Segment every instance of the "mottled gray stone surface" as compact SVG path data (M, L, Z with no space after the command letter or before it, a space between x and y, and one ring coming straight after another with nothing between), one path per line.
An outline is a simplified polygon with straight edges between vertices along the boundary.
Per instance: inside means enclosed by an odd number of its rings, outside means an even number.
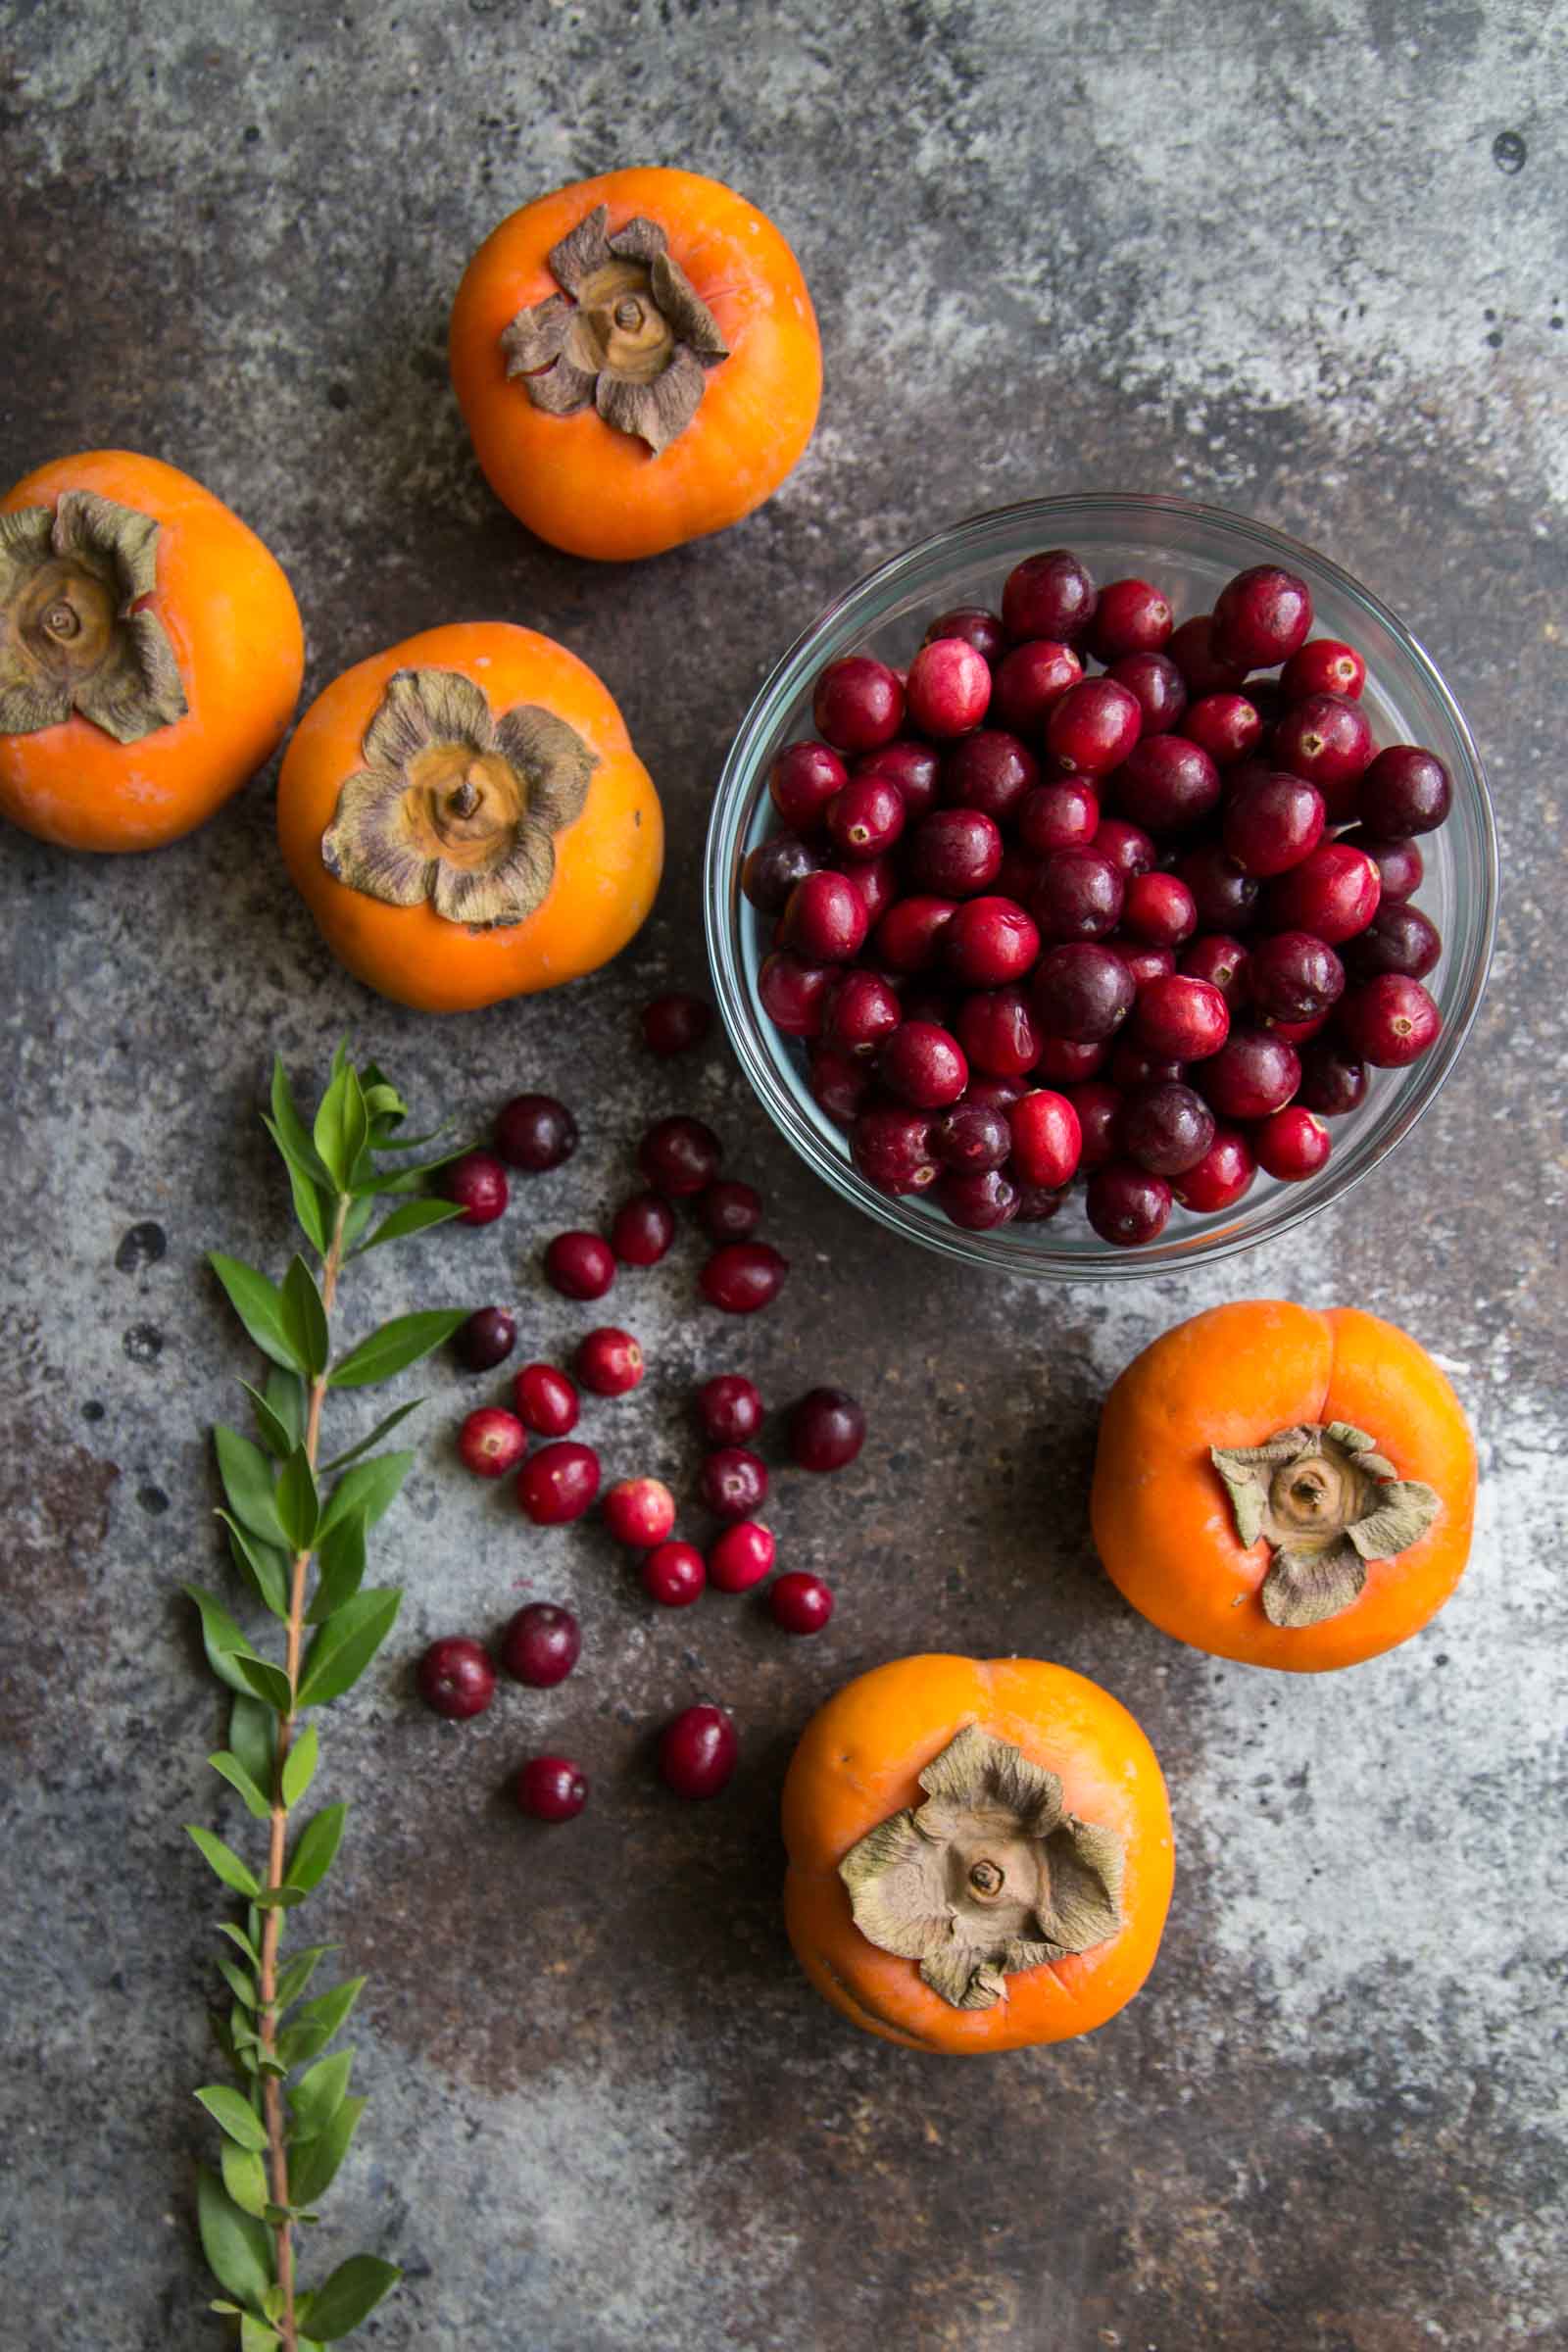
M221 1728L176 1584L216 1565L205 1430L251 1365L201 1263L215 1244L277 1262L284 1201L253 1112L271 1047L316 1069L346 1027L426 1106L477 1117L517 1083L558 1084L584 1111L585 1150L491 1230L365 1268L357 1314L453 1291L521 1298L530 1352L552 1353L584 1320L539 1288L536 1238L613 1201L639 1120L682 1101L716 1117L797 1264L786 1304L743 1333L691 1314L693 1246L619 1294L657 1367L635 1401L604 1416L615 1466L692 1469L679 1400L696 1371L742 1362L774 1397L827 1375L868 1396L873 1442L832 1490L783 1480L775 1519L789 1555L834 1573L842 1604L821 1641L786 1645L743 1604L652 1623L597 1534L532 1535L451 1460L446 1435L467 1392L437 1368L421 1463L379 1546L410 1598L394 1644L327 1729L322 1789L356 1802L346 1856L316 1908L371 1979L357 2034L368 2117L322 2237L396 2254L410 2282L366 2333L387 2352L713 2352L734 2348L1392 2352L1562 2343L1563 1547L1561 1465L1562 826L1568 19L1553 5L989 5L645 6L48 5L0 5L1 478L78 445L144 446L230 498L289 565L309 622L312 684L419 625L494 613L553 629L609 677L666 798L672 854L657 919L614 971L566 995L441 1026L368 998L326 958L274 858L270 775L193 840L152 858L91 862L7 836L4 874L4 1859L6 2341L184 2352L217 2339L188 2222L215 1888L177 1824L231 1820L203 1759ZM1258 514L1330 550L1407 616L1455 683L1495 777L1507 891L1494 989L1459 1072L1414 1141L1338 1214L1219 1272L1117 1294L973 1287L921 1255L890 1255L792 1161L716 1056L687 1079L631 1051L633 1007L658 984L698 980L697 857L724 743L776 648L865 564L977 505L1082 486L1176 488ZM860 2037L816 2005L782 1938L774 1803L789 1744L814 1703L850 1673L912 1646L1045 1652L1101 1677L1143 1715L1170 1774L1181 1857L1171 1929L1149 1991L1091 2041L980 2066L930 2063ZM1160 1326L1209 1300L1260 1292L1363 1301L1403 1321L1450 1364L1484 1445L1482 1526L1471 1575L1437 1628L1381 1664L1298 1688L1176 1648L1119 1605L1094 1564L1083 1510L1096 1409L1108 1378ZM829 358L822 429L795 480L742 529L641 569L596 570L529 543L479 481L445 381L444 316L466 253L514 203L560 180L631 160L682 161L739 184L784 225L815 290ZM454 1731L411 1700L409 1662L431 1632L494 1627L525 1592L571 1598L589 1646L574 1680ZM702 1689L734 1704L744 1763L722 1804L682 1811L650 1784L648 1727ZM503 1802L506 1772L535 1742L574 1748L599 1784L575 1830L529 1836Z

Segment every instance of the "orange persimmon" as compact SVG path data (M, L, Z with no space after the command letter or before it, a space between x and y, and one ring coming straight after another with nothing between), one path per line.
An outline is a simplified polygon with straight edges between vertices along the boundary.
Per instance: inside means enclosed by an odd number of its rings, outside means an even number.
M662 867L662 805L611 694L586 663L550 638L509 622L472 622L430 629L356 665L333 681L308 710L286 753L279 783L278 831L285 863L331 950L353 974L387 997L419 1009L451 1012L548 988L596 969L625 946L651 910Z
M498 496L530 530L566 552L606 561L653 555L730 525L769 498L799 461L814 427L821 392L821 350L813 310L796 257L771 221L727 186L682 170L623 169L562 188L517 210L495 229L467 266L451 315L450 361L455 389L482 469Z
M1372 1658L1403 1642L1442 1608L1461 1577L1470 1547L1477 1462L1469 1425L1446 1378L1418 1344L1398 1328L1356 1308L1314 1309L1265 1299L1219 1306L1176 1326L1141 1353L1113 1385L1102 1417L1092 1498L1093 1536L1108 1575L1135 1607L1167 1634L1213 1654L1288 1671L1320 1672Z
M980 2054L1069 2038L1105 2023L1137 1993L1153 1964L1170 1899L1175 1856L1165 1785L1152 1746L1133 1717L1100 1686L1064 1668L1034 1660L931 1654L899 1659L856 1679L828 1701L806 1728L788 1771L783 1797L786 1924L799 1960L818 1991L857 2025L906 2046L950 2054Z
M264 543L214 495L175 467L134 453L107 449L54 461L21 479L0 502L0 813L21 828L59 846L101 852L142 851L173 841L202 823L271 757L297 705L304 670L304 632L289 581Z

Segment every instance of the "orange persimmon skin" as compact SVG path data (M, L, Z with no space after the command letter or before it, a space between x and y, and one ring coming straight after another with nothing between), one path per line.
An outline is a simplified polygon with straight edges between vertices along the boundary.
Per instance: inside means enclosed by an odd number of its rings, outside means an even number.
M454 386L482 469L498 497L535 534L571 554L612 562L653 555L731 525L768 498L798 463L812 433L821 396L821 352L814 313L796 257L771 221L722 183L677 170L640 167L573 183L521 208L496 228L470 261L455 300L448 346ZM611 234L641 215L664 227L672 256L715 319L730 356L708 371L702 402L688 426L656 458L642 440L608 426L593 408L562 417L535 408L519 379L508 379L500 338L516 314L560 292L547 265L549 252L601 203L609 205Z
M272 756L298 704L306 652L300 614L289 581L268 548L227 507L191 477L150 457L109 449L51 462L22 479L0 501L0 513L56 504L65 491L90 491L159 520L158 588L150 602L173 647L188 707L184 716L124 745L79 714L31 734L0 735L0 815L57 846L107 853L146 850L176 840L204 822Z
M617 707L596 673L562 645L530 629L504 622L454 623L418 634L340 674L312 704L289 745L279 779L278 833L285 864L332 952L355 976L394 1002L430 1011L462 1011L552 987L599 968L629 941L653 907L662 864L662 810L651 777L636 756ZM513 927L476 931L444 919L430 905L391 906L335 880L321 860L321 844L346 777L365 764L363 737L396 670L415 666L459 670L479 685L497 718L515 704L542 704L582 735L599 758L581 815L555 836L556 867L549 894L530 918Z
M980 1660L936 1653L896 1660L854 1680L826 1703L807 1727L789 1768L783 1795L783 1832L790 1859L785 1887L786 1924L798 1959L821 1995L859 2027L906 2046L947 2054L977 2055L1064 2039L1092 2031L1119 2011L1145 1984L1157 1952L1171 1894L1175 1853L1165 1785L1152 1748L1133 1717L1100 1686L1062 1667L1029 1659ZM957 2010L921 1980L917 1963L872 1945L858 1927L837 1865L874 1825L924 1799L918 1773L972 1722L1059 1776L1068 1811L1115 1832L1124 1842L1123 1928L1102 1946L1005 1977L1005 1998L987 2010Z
M1128 1600L1163 1632L1213 1654L1286 1671L1322 1672L1378 1656L1417 1632L1446 1601L1463 1572L1470 1546L1476 1485L1475 1443L1448 1380L1416 1342L1395 1326L1355 1308L1316 1311L1283 1301L1249 1301L1211 1308L1161 1336L1120 1375L1102 1412L1091 1506L1094 1539L1106 1571ZM1292 1424L1338 1421L1366 1430L1402 1477L1434 1487L1442 1507L1426 1536L1396 1558L1368 1562L1364 1589L1352 1605L1312 1627L1271 1625L1257 1597L1272 1556L1265 1542L1244 1549L1208 1448L1254 1446Z

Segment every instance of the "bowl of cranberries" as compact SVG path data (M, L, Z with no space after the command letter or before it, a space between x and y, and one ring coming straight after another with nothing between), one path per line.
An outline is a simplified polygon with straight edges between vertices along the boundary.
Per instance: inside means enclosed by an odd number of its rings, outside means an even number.
M895 558L835 602L784 656L746 717L720 780L707 847L706 916L719 1007L743 1066L777 1125L817 1172L882 1223L947 1254L1051 1278L1138 1275L1198 1262L1273 1238L1346 1192L1405 1137L1450 1071L1480 1004L1498 898L1495 836L1482 764L1463 715L1432 661L1396 616L1338 565L1263 525L1169 497L1104 495L1036 501L970 519Z

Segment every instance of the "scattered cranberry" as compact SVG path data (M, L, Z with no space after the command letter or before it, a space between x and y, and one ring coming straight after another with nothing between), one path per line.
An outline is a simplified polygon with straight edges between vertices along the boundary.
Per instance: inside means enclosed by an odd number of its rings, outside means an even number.
M1262 940L1252 953L1249 973L1255 1011L1268 1021L1289 1024L1310 1021L1327 1012L1345 992L1345 968L1335 951L1307 932L1287 930Z
M1100 824L1100 805L1091 780L1068 775L1037 786L1027 793L1016 811L1019 836L1027 850L1040 858L1055 851L1089 847Z
M1427 833L1444 823L1451 805L1451 781L1445 763L1429 751L1410 745L1395 745L1376 755L1361 779L1358 807L1361 825L1371 836L1393 841Z
M1175 630L1165 649L1168 657L1175 662L1193 698L1201 699L1218 692L1234 692L1243 686L1246 670L1217 657L1212 640L1212 614L1202 614L1190 618Z
M559 1100L542 1094L523 1094L509 1101L498 1114L495 1125L496 1146L502 1157L512 1165L528 1173L547 1173L561 1165L576 1152L580 1135L574 1115Z
M908 871L916 892L938 894L947 899L962 899L985 891L994 882L1001 862L1003 848L1001 832L994 820L979 810L965 808L938 808L922 818L910 836L907 858Z
M904 796L891 778L873 773L852 777L828 808L827 827L836 846L845 858L858 860L875 858L894 846L905 828L908 811Z
M763 961L758 976L759 999L769 1019L784 1035L807 1038L820 1035L832 974L830 967L811 964L785 951L776 951Z
M1436 1041L1442 1026L1441 1014L1431 996L1419 982L1400 973L1386 973L1349 992L1339 1006L1339 1024L1353 1054L1377 1067L1403 1067L1417 1059Z
M623 1263L648 1267L661 1261L674 1242L676 1227L673 1213L663 1196L651 1191L632 1196L617 1209L611 1226L610 1243L614 1256Z
M1124 655L1160 650L1173 632L1174 618L1168 600L1159 588L1140 578L1125 578L1107 584L1100 592L1097 610L1087 637L1090 652L1107 667Z
M1310 1043L1301 1054L1301 1078L1298 1098L1302 1106L1324 1116L1343 1115L1358 1107L1368 1092L1369 1074L1366 1064L1352 1055L1337 1040L1321 1038Z
M492 1702L496 1682L495 1666L483 1646L474 1640L460 1637L439 1640L429 1645L419 1661L416 1680L421 1697L438 1713L451 1720L466 1720L484 1711Z
M806 741L788 745L776 756L769 772L769 796L785 826L795 833L808 836L822 830L828 808L847 782L847 770L841 758L824 743Z
M852 1155L860 1175L879 1190L896 1195L923 1192L936 1181L941 1171L932 1150L932 1121L925 1113L878 1104L858 1114L852 1132Z
M1019 1189L1003 1168L972 1171L948 1170L939 1178L934 1194L950 1222L966 1230L989 1231L1010 1222L1017 1214Z
M1250 765L1238 778L1227 801L1222 821L1223 848L1251 877L1268 878L1287 871L1308 857L1321 840L1326 820L1324 797L1311 783L1292 774Z
M707 1559L708 1578L718 1592L733 1594L748 1591L765 1578L773 1566L776 1548L773 1535L760 1523L748 1520L724 1528L710 1547Z
M1185 1062L1201 1060L1216 1054L1225 1043L1230 1027L1229 1009L1222 995L1211 983L1175 973L1151 982L1141 991L1134 1012L1134 1028L1142 1046L1156 1055Z
M521 1768L513 1787L517 1809L527 1817L554 1825L574 1818L586 1806L590 1782L581 1767L569 1758L543 1754L529 1759Z
M1329 1130L1310 1109L1294 1103L1261 1120L1251 1130L1251 1145L1258 1162L1267 1174L1285 1182L1302 1181L1314 1174L1327 1162L1333 1145Z
M1196 1164L1172 1181L1172 1191L1184 1207L1199 1213L1213 1213L1233 1206L1249 1190L1254 1178L1256 1163L1245 1136L1235 1127L1217 1126L1207 1152Z
M1006 633L1015 640L1046 638L1072 644L1085 635L1094 619L1098 601L1093 579L1078 558L1066 549L1042 552L1019 563L1007 576L1003 591L1002 617Z
M1116 1133L1123 1098L1119 1088L1105 1081L1091 1080L1071 1088L1068 1098L1078 1118L1082 1140L1079 1172L1087 1175L1112 1158L1117 1151Z
M806 843L791 833L778 833L753 848L743 863L741 881L744 894L750 903L763 913L779 914L797 883L817 868L818 858Z
M1241 572L1228 583L1216 601L1212 616L1212 650L1219 660L1247 670L1271 668L1291 659L1305 641L1312 619L1312 601L1306 583L1290 570L1274 565L1255 565Z
M1043 1041L1036 1065L1039 1076L1059 1085L1075 1085L1095 1076L1104 1067L1109 1050L1105 1043L1081 1043L1059 1038L1050 1038ZM976 1090L972 1084L966 1100L974 1101ZM1014 1089L1012 1101L1019 1099L1019 1091ZM1000 1107L1010 1108L1008 1103Z
M1218 841L1208 841L1183 853L1177 862L1177 872L1193 894L1200 926L1202 930L1232 933L1250 928L1256 918L1260 884Z
M1005 645L1005 634L1001 617L983 607L959 607L938 615L928 628L923 642L929 644L942 639L956 638L971 646L989 662L994 663L1000 660Z
M476 1372L492 1369L510 1355L515 1344L516 1334L515 1317L509 1311L498 1306L476 1309L459 1329L454 1338L455 1352L466 1369Z
M1117 809L1123 816L1151 833L1164 835L1190 831L1202 822L1218 805L1221 789L1219 772L1209 754L1182 735L1163 733L1146 737L1131 750L1115 778Z
M819 733L840 752L860 753L878 748L898 735L905 711L905 691L893 669L872 657L855 654L830 664L818 678L813 703L813 719Z
M752 1241L724 1245L706 1262L699 1279L705 1298L725 1312L750 1313L767 1306L776 1297L788 1273L788 1260L768 1244Z
M1023 735L1040 735L1055 704L1084 677L1082 661L1068 644L1049 639L1035 639L1018 644L1009 652L997 670L993 711L1005 727Z
M608 1243L596 1234L581 1230L572 1230L556 1236L547 1247L544 1258L545 1277L562 1296L580 1300L595 1300L609 1292L614 1277L614 1256Z
M722 1179L708 1187L700 1198L698 1205L699 1220L711 1239L718 1242L739 1241L749 1238L760 1221L763 1205L760 1193L743 1181Z
M1118 1139L1125 1155L1147 1172L1163 1177L1184 1176L1206 1155L1214 1140L1215 1122L1211 1111L1193 1088L1178 1081L1149 1085L1127 1096L1118 1126Z
M813 1099L829 1118L844 1127L854 1119L871 1086L871 1072L865 1060L835 1046L814 1046L808 1062L808 1081Z
M873 775L893 782L905 800L907 821L914 821L936 804L942 760L934 747L902 738L860 757L853 772L858 776Z
M1031 910L1042 938L1053 943L1101 939L1113 930L1121 916L1125 891L1124 879L1116 865L1096 847L1053 852L1042 863L1031 901Z
M855 1460L861 1449L866 1432L866 1418L862 1407L848 1392L834 1388L817 1388L804 1395L791 1409L788 1421L788 1440L792 1457L799 1467L814 1473L827 1473L843 1468Z
M1319 694L1335 694L1354 700L1360 697L1367 673L1363 660L1349 645L1331 639L1314 639L1304 643L1286 664L1279 684L1288 703L1298 703Z
M905 1021L880 1050L877 1066L882 1083L900 1100L917 1109L939 1109L957 1101L968 1083L968 1065L960 1045L946 1029L930 1021L912 1019Z
M1096 1169L1089 1179L1086 1203L1090 1223L1102 1239L1120 1247L1138 1246L1156 1238L1168 1220L1174 1199L1168 1182L1127 1161L1114 1159Z
M1365 981L1385 973L1396 973L1413 980L1424 980L1441 959L1443 944L1440 931L1419 908L1400 903L1381 906L1369 927L1347 945L1346 963L1354 980Z
M645 1043L651 1051L662 1057L669 1057L694 1049L706 1039L711 1027L712 1007L704 1000L688 993L674 992L652 1000L642 1010L642 1029Z
M718 1375L705 1383L697 1392L697 1412L704 1434L711 1444L723 1446L741 1445L758 1433L763 1420L763 1406L760 1392L750 1380L738 1375Z
M479 1227L500 1218L508 1205L509 1188L506 1172L499 1159L486 1152L474 1151L465 1154L443 1171L442 1186L447 1199L462 1204L462 1214L457 1222Z
M1293 705L1274 727L1270 754L1276 766L1297 774L1317 787L1323 797L1330 822L1342 822L1354 811L1359 781L1373 755L1373 738L1369 721L1357 703L1340 696L1325 693Z
M1273 1034L1256 1028L1236 1028L1199 1075L1199 1085L1213 1109L1224 1119L1245 1121L1262 1118L1285 1105L1295 1094L1300 1078L1300 1063L1296 1049Z
M1229 767L1252 756L1262 739L1263 723L1254 703L1242 694L1226 692L1207 695L1190 706L1185 715L1184 730L1190 740L1200 745L1221 768Z
M665 1726L659 1742L658 1759L661 1776L673 1793L688 1799L707 1799L717 1795L731 1779L739 1750L733 1723L726 1711L709 1702L686 1708Z
M779 1577L770 1589L767 1597L769 1609L775 1623L782 1631L793 1636L807 1636L821 1631L831 1618L835 1603L831 1588L820 1577L801 1571L790 1571Z
M1025 998L1015 987L974 992L964 998L956 1017L956 1039L971 1067L989 1078L1009 1080L1025 1076L1041 1056L1042 1041Z
M641 1383L646 1369L642 1349L631 1334L614 1327L601 1327L589 1332L577 1346L575 1365L579 1381L590 1393L603 1397L616 1397L627 1394Z
M697 1601L707 1582L707 1569L701 1550L684 1541L661 1541L639 1563L639 1577L649 1597L662 1607L683 1607Z
M593 1448L577 1441L564 1440L546 1445L524 1461L517 1480L519 1507L536 1525L551 1526L564 1524L581 1516L597 1497L600 1482L599 1458Z
M1193 941L1180 956L1178 969L1184 975L1206 980L1219 989L1233 1014L1248 1003L1250 995L1250 953L1239 941L1222 933L1208 933Z
M786 948L809 964L846 962L858 953L870 923L864 902L848 877L828 868L807 876L793 891L785 908L779 935Z
M549 1688L561 1683L571 1672L580 1655L581 1638L577 1621L570 1612L553 1603L533 1602L517 1610L505 1629L500 1647L501 1664L512 1677L533 1688Z
M472 1411L463 1422L457 1441L459 1454L465 1466L474 1475L489 1479L502 1478L521 1460L527 1448L528 1433L519 1418L501 1407L487 1407Z
M1077 1043L1100 1043L1109 1040L1133 1007L1136 987L1124 959L1112 950L1094 942L1072 942L1046 950L1032 980L1032 1008L1047 1034Z
M1058 767L1092 775L1103 773L1123 763L1143 733L1143 708L1130 690L1107 677L1086 679L1071 689L1052 710L1046 730L1047 749Z
M1023 976L1032 968L1040 950L1040 930L1025 909L1004 897L987 896L962 903L942 934L943 960L953 977L966 989L987 989L1002 986Z
M736 1521L753 1516L765 1500L769 1484L766 1466L756 1453L742 1446L724 1446L707 1454L700 1476L701 1494L708 1507L720 1519Z
M716 1177L723 1150L712 1130L695 1117L676 1115L658 1121L646 1131L638 1147L638 1163L648 1182L669 1198L681 1198L698 1194Z
M1410 899L1424 880L1424 862L1418 843L1411 839L1381 841L1357 827L1338 837L1342 846L1360 850L1370 857L1379 869L1381 880L1379 910Z
M966 1097L936 1120L932 1129L932 1149L947 1172L965 1174L982 1173L1001 1166L1010 1153L1011 1140L1007 1119L1001 1110Z
M906 686L906 705L914 725L929 738L945 739L967 734L982 723L992 697L992 671L986 659L961 637L927 641L916 654L910 665Z
M927 969L936 959L941 932L956 910L956 903L951 897L914 893L892 906L877 925L874 944L877 960L895 972L908 974Z
M536 1435L553 1439L566 1436L575 1426L579 1416L579 1402L574 1385L564 1373L547 1363L537 1362L523 1367L514 1378L514 1391L517 1413L526 1428Z
M1307 931L1333 947L1365 930L1377 911L1382 882L1377 865L1363 853L1335 841L1321 843L1303 861L1271 883L1265 912L1272 928Z
M1013 1167L1022 1183L1056 1191L1069 1182L1079 1167L1083 1145L1079 1116L1070 1100L1054 1090L1038 1089L1025 1094L1009 1113Z
M1161 733L1175 726L1181 720L1189 703L1188 688L1178 664L1162 652L1141 652L1124 656L1110 666L1108 677L1133 695L1142 712L1142 731L1145 736Z

